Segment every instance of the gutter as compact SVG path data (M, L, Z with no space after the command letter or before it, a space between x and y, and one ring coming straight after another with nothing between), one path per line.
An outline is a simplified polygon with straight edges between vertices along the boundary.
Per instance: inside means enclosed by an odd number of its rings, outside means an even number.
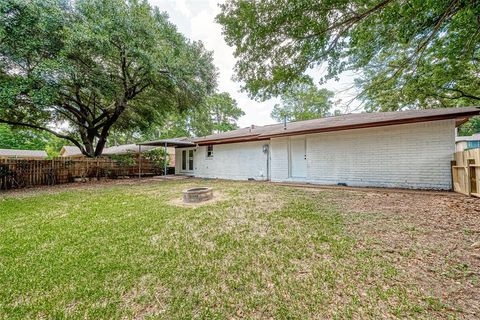
M259 138L260 135L254 135L256 136L240 137L224 139L208 140L204 140L196 142L196 144L200 146L207 145L223 144L232 143L251 142L256 141L260 141L269 140L269 138Z
M196 141L193 138L193 142L200 146L205 145L209 145L248 142L255 141L261 141L268 140L272 138L308 134L339 131L357 129L387 126L414 123L427 122L452 119L458 119L462 121L456 124L457 126L467 121L469 117L480 115L480 109L470 111L455 113L422 117L401 119L395 120L381 121L366 123L347 125L335 127L316 128L294 131L289 131L279 132L271 134L266 133L254 135L243 136L231 138L216 139Z
M357 129L387 126L414 123L437 121L441 120L456 119L461 119L465 117L469 117L474 116L480 114L480 110L474 111L457 115L439 115L427 117L406 119L385 121L373 122L369 123L348 125L335 127L319 128L286 132L280 132L272 134L262 134L258 136L261 138L270 138L287 136L307 134L315 133L330 132Z

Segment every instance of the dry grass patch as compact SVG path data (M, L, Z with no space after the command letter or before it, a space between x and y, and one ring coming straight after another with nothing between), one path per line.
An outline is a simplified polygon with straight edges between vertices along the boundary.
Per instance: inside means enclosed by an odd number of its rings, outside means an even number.
M358 246L364 248L373 248L388 261L396 265L399 270L402 281L413 281L425 296L437 297L441 300L433 304L443 304L456 315L464 318L477 319L480 315L480 250L474 244L480 242L480 199L469 198L456 194L449 195L430 193L397 193L386 190L381 192L346 191L328 192L329 198L336 202L342 209L347 229L358 239Z
M130 315L125 319L146 319L159 316L166 311L167 303L166 303L169 292L168 288L163 287L155 276L149 275L142 275L137 284L136 284L128 291L122 295L122 301L123 307Z
M123 187L128 186L133 186L131 187L142 185L155 184L159 183L160 179L148 178L137 179L133 177L128 179L103 179L99 181L95 181L75 182L50 186L47 185L18 189L0 190L0 199L16 198L20 199L32 197L40 195L53 195L65 192L66 191L90 191L99 189L100 190L107 188L119 186Z

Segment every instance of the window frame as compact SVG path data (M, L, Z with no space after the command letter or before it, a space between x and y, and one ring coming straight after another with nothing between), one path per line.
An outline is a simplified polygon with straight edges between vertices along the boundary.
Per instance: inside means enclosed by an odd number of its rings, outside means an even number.
M182 171L186 171L187 165L187 150L182 150L181 168Z
M206 146L206 159L213 159L214 155L214 151L213 144L210 144Z
M193 149L189 149L188 152L188 171L190 172L194 171L194 151Z

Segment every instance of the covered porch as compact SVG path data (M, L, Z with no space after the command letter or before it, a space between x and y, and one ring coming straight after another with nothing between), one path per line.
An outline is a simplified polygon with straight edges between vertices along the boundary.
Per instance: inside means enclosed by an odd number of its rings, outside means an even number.
M168 148L171 147L175 148L180 147L186 148L187 147L195 147L195 144L186 137L182 137L180 138L162 139L158 140L150 141L139 143L137 144L139 149L139 154L141 152L141 148L145 146L147 146L164 147L165 153L166 154L168 154ZM167 161L165 161L163 175L166 176L168 168L167 167ZM139 161L139 166L141 166L141 161Z

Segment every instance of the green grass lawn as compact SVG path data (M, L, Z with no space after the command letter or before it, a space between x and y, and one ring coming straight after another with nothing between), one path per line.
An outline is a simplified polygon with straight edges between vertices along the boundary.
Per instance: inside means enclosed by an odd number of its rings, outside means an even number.
M51 194L41 193L25 197L7 196L0 200L0 318L11 319L40 318L137 318L220 318L347 318L410 317L429 318L436 313L446 314L439 299L422 296L413 283L403 281L400 272L373 249L358 246L353 236L347 233L342 213L323 193L257 183L188 180L127 185L105 186L82 190L73 189ZM181 189L198 185L209 185L221 192L221 201L197 207L176 207L171 200L179 198Z

